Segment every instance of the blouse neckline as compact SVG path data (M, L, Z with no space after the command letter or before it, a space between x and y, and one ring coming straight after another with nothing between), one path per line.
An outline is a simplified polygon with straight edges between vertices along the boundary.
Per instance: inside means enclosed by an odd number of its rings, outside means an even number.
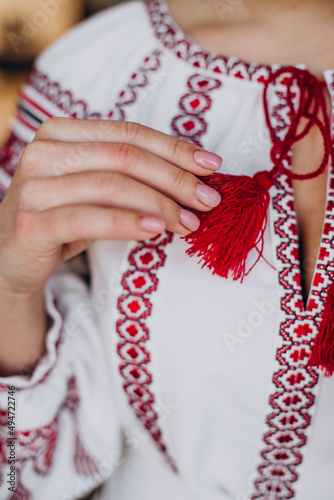
M172 16L168 6L167 0L147 0L146 5L150 21L154 31L155 35L164 46L166 48L171 51L180 59L199 69L203 69L212 72L218 77L230 76L242 80L246 80L265 84L270 74L280 68L286 67L285 65L277 64L268 65L255 62L247 62L237 57L231 56L225 56L215 52L211 52L198 45L190 36L186 34L175 21ZM324 71L325 80L332 82L334 69L328 69ZM306 65L301 63L296 65L289 65L289 67L295 66L297 68L306 69Z

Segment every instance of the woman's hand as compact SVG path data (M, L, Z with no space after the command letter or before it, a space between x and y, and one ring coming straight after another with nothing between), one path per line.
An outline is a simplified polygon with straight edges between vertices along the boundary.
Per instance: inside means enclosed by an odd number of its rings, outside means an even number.
M196 176L207 175L220 167L221 158L187 142L135 123L98 120L79 120L63 118L54 118L45 122L38 131L33 142L25 148L20 163L0 208L0 291L23 295L33 294L44 288L45 284L60 263L82 252L95 240L139 240L151 238L166 229L183 236L198 228L199 221L195 215L179 206L185 206L198 210L207 211L220 203L220 195L202 183Z

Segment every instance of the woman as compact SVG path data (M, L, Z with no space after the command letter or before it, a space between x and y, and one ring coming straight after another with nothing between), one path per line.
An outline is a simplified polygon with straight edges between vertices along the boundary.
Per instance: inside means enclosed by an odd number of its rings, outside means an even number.
M95 492L93 499L149 499L264 500L332 498L334 455L334 382L327 364L310 362L310 354L328 357L331 307L324 304L333 279L332 148L329 125L334 87L333 50L333 2L248 0L240 1L149 0L146 4L136 1L105 11L72 31L40 56L21 97L12 134L2 152L0 181L4 197L0 212L2 239L0 249L1 323L2 497L14 500L14 490L24 498L77 499ZM15 450L14 470L8 464L10 445ZM8 405L9 397L15 398L16 417ZM8 434L15 421L16 441ZM213 171L225 175L208 177Z

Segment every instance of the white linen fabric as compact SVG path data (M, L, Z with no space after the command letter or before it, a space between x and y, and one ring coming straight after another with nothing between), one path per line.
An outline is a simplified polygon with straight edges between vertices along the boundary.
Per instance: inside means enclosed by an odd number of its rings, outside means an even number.
M328 286L332 281L334 256L333 239L334 176L330 168L328 184L326 218L313 282L306 307L302 298L296 222L291 184L285 175L281 175L272 189L263 256L242 283L217 277L186 254L187 244L181 237L166 233L153 241L137 242L98 241L86 253L62 265L50 279L45 292L48 312L53 322L46 339L46 352L30 378L19 375L0 379L0 497L6 500L77 500L93 493L94 500L251 500L334 500L334 380L307 366L310 347L317 333ZM271 168L269 136L262 102L264 82L278 66L266 66L206 52L195 44L174 23L164 0L151 0L146 3L136 1L108 9L76 27L40 56L22 93L12 132L0 156L0 190L4 196L25 145L31 141L40 123L53 116L130 120L187 139L223 156L221 172L250 175ZM16 493L9 491L7 386L15 386L16 410ZM289 123L286 104L286 85L282 77L269 92L272 120L278 134L284 135ZM334 70L325 73L329 91L334 96ZM254 249L249 256L248 268L258 255ZM96 140L104 140L97 125Z

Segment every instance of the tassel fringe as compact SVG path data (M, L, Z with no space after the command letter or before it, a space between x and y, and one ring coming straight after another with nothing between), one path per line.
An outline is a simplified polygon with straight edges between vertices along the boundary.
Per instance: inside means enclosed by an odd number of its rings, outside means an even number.
M190 256L198 255L201 259L202 267L206 266L216 275L226 278L230 273L234 280L242 280L255 265L261 257L263 252L263 239L267 221L267 215L270 198L268 191L274 182L272 175L268 172L259 172L253 178L248 176L235 176L216 173L206 178L202 178L205 183L219 192L223 198L220 205L208 213L196 212L201 221L199 229L183 238L191 245L186 252ZM246 260L249 253L255 247L259 253L257 259L250 269L246 271Z
M321 322L320 329L315 341L308 364L311 366L316 366L324 370L325 376L329 377L334 374L334 284L331 284L328 291Z

